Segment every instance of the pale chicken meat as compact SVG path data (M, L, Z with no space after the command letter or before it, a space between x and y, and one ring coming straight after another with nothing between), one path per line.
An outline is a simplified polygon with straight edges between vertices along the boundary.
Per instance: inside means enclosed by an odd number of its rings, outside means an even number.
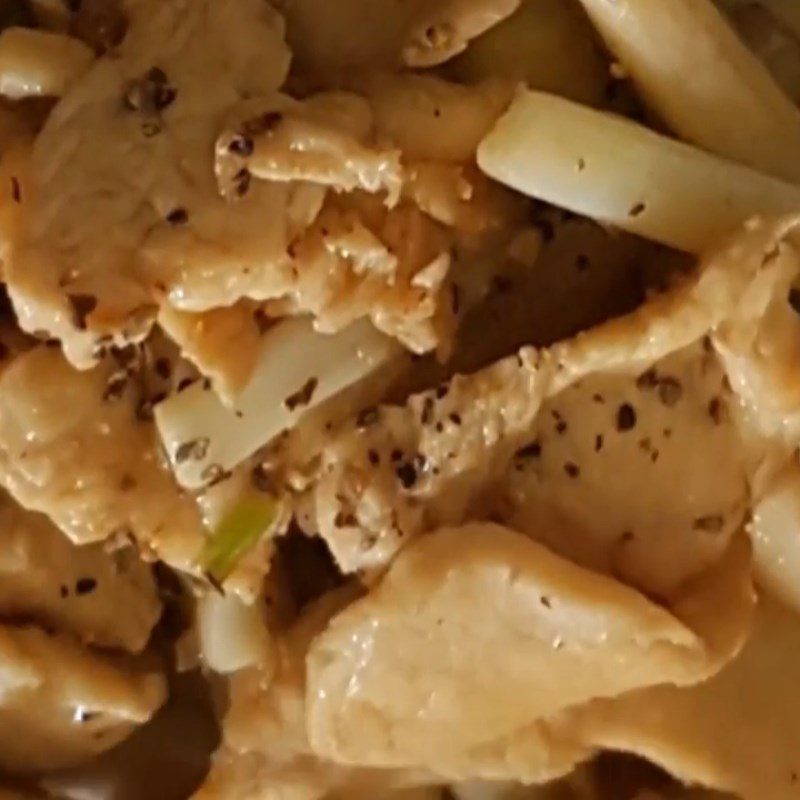
M798 717L797 700L792 679L800 641L800 625L796 616L770 599L763 599L756 616L753 635L740 656L709 681L681 692L671 687L658 687L616 701L592 703L577 716L581 734L607 747L639 753L660 764L681 780L731 792L744 799L785 800L796 796L799 767L794 744Z
M263 260L283 249L285 187L258 191L233 214L217 192L212 167L213 143L228 111L244 97L274 92L283 81L289 57L282 39L282 22L267 4L252 0L225 3L169 1L134 5L127 35L116 53L100 58L60 103L35 141L30 180L25 183L25 230L14 246L14 267L7 276L21 325L28 330L46 330L63 341L71 361L85 367L92 363L98 337L121 342L143 337L151 325L160 300L168 296L185 307L192 283L233 282L257 250ZM231 302L226 290L220 304ZM231 252L231 242L238 243L238 252Z
M22 506L47 514L70 538L79 543L97 542L112 538L118 542L138 541L146 554L157 555L169 563L191 572L197 569L196 559L204 540L204 528L195 500L181 490L162 461L152 420L148 416L148 399L137 385L137 379L112 362L85 373L72 369L57 348L38 347L16 358L0 375L0 481Z
M317 527L345 572L380 569L412 536L439 525L514 513L514 500L503 509L503 495L524 483L525 465L541 455L537 431L546 429L557 440L552 461L529 472L528 488L539 486L551 511L542 511L534 488L532 509L549 520L551 547L560 536L552 527L585 512L589 519L601 508L619 509L611 482L619 478L618 469L599 468L596 476L583 475L572 435L581 430L580 452L600 464L616 452L616 443L648 465L649 475L631 465L632 474L645 485L657 473L686 499L681 511L683 536L678 539L671 525L651 527L662 515L625 502L626 519L595 518L597 540L586 531L578 537L581 554L562 541L568 556L588 558L587 564L618 570L647 590L659 591L675 585L715 560L742 518L749 498L749 461L726 412L732 401L717 358L700 341L727 320L745 319L755 305L775 295L792 265L782 260L762 260L785 235L784 226L758 228L700 267L697 273L631 313L546 349L523 348L517 355L413 397L403 406L362 410L323 450L319 481L312 490ZM708 456L697 455L697 474L705 474L718 457L725 458L724 480L699 483L687 471L658 466L662 448L666 463L681 458L699 434L707 437ZM618 390L627 383L654 409L653 429L636 435L636 409ZM681 560L682 569L673 573L650 554L651 541L661 547L693 552L694 566ZM580 395L585 385L592 414L570 422L558 403ZM685 403L672 402L685 392L670 373L672 355L691 378ZM652 532L649 539L625 552L640 525ZM584 503L592 497L584 512L568 510L579 496ZM606 403L594 400L617 383Z
M745 521L749 500L748 474L743 444L728 409L736 401L713 351L697 343L636 374L608 372L586 377L548 400L541 407L527 444L518 450L504 475L498 477L503 487L490 502L490 516L528 534L576 562L618 577L652 595L662 596L716 562Z
M284 306L317 315L321 329L333 329L366 313L358 301L348 310L349 291L327 276L324 263L298 255L294 246L320 209L325 190L378 192L391 205L399 196L402 180L399 152L389 143L385 105L373 112L374 97L335 93L299 101L277 93L284 79L288 60L280 18L259 0L241 0L226 6L195 0L187 5L175 1L150 8L147 3L135 6L127 36L114 55L102 56L62 100L35 141L29 177L24 183L23 226L14 243L7 283L22 327L30 331L44 331L61 340L69 360L81 369L91 365L101 347L145 338L163 304L194 313L232 304L242 298L285 301ZM377 325L419 352L434 348L447 333L428 331L429 317L443 314L450 298L442 281L428 289L422 306L434 306L418 321L396 322L398 305L406 311L419 299L407 282L349 265L349 250L334 250L349 285L371 296L371 316ZM483 90L452 87L443 94L461 93L462 116L449 114L447 103L438 112L454 132L469 120L476 124L469 148L456 154L472 160L478 139L503 107ZM320 305L308 281L322 285L337 301L337 314ZM485 103L484 122L471 107Z
M4 770L15 772L55 768L84 761L120 742L138 725L145 723L163 703L166 692L166 681L154 665L90 651L66 634L49 634L36 627L15 627L2 625L0 629L0 649L3 667L0 676L0 763Z
M466 48L469 42L507 17L519 6L519 0L388 0L377 6L369 0L345 0L334 7L323 0L271 0L286 18L288 40L300 70L315 77L326 72L371 68L426 67L445 62Z
M614 697L644 686L662 683L683 685L701 682L737 653L747 635L755 599L750 580L750 549L739 540L716 573L698 586L688 584L673 596L667 611L621 583L568 562L518 532L492 524L475 523L427 534L401 553L383 580L365 597L336 615L326 631L312 643L308 657L308 730L314 751L344 765L426 769L450 779L470 776L505 777L538 782L561 775L587 756L586 746L594 743L575 738L558 714L598 697ZM730 629L713 628L721 604L729 606ZM538 756L526 763L514 749L531 752L533 742L542 747Z
M158 315L158 323L161 329L179 348L182 356L196 366L198 370L212 382L215 393L228 402L247 384L259 355L262 331L269 323L260 306L249 301L241 301L231 306L218 308L203 312L191 312L181 311L169 305L161 306Z
M162 608L150 567L141 562L132 548L108 554L98 545L75 546L43 515L21 509L6 495L0 498L0 618L21 619L73 635L86 644L137 652L144 649L162 612Z
M311 640L322 631L333 614L358 596L351 586L324 595L308 608L277 640L277 658L274 665L243 670L232 676L230 683L230 702L223 724L223 744L215 756L210 775L196 795L196 800L237 800L269 797L284 800L318 800L340 791L344 797L373 797L381 791L389 792L392 788L430 782L427 775L394 771L355 769L329 761L317 755L309 744L306 723L306 656Z
M30 0L5 7L0 0L0 696L0 784L73 800L545 800L791 800L800 785L792 675L800 622L775 599L800 610L800 240L795 207L796 186L759 173L755 151L790 169L785 138L749 136L765 124L755 114L734 119L741 167L659 128L642 105L640 62L610 63L602 39L627 45L673 3L682 9L669 33L676 71L686 71L692 29L704 41L720 87L664 78L649 50L645 65L678 111L701 95L721 112L738 103L791 122L799 72L790 0L647 0L635 19L598 19L575 0ZM541 116L511 127L492 178L480 158L523 82L540 93ZM700 236L680 252L700 216L718 219L740 194L767 217L719 223L728 240ZM540 150L551 145L547 192L518 180ZM567 189L578 181L595 205L573 204ZM597 145L612 168L591 169ZM726 6L739 34L714 10Z

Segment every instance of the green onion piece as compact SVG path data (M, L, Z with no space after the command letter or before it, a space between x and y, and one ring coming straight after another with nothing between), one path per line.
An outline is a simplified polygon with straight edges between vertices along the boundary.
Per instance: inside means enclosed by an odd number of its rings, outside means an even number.
M261 495L257 498L249 497L236 504L215 529L205 546L201 558L204 569L210 578L217 583L222 583L230 574L238 562L274 524L278 516L279 506L278 500L274 497Z

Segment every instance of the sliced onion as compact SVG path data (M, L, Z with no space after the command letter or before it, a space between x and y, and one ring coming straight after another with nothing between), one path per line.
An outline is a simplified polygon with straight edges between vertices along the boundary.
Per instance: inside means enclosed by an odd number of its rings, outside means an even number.
M178 479L185 487L198 488L212 482L221 472L229 470L285 430L292 428L305 412L363 379L400 352L400 346L374 328L369 321L361 320L334 335L319 335L307 318L293 318L281 322L265 334L258 362L248 383L233 400L233 407L226 407L212 391L201 383L196 383L157 406L155 414L159 432Z

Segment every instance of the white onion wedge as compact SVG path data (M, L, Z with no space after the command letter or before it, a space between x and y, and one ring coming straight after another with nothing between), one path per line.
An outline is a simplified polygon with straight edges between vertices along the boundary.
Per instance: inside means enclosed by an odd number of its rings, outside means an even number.
M217 672L227 674L254 665L268 666L274 653L270 636L258 604L246 605L234 594L222 595L212 591L198 599L197 614L198 632L203 659L208 667Z
M779 88L767 69L745 45L710 0L580 0L610 49L625 67L646 100L679 136L715 153L789 180L800 181L800 111Z
M158 429L178 480L185 486L195 488L203 486L222 470L229 470L284 430L291 428L306 411L361 380L399 353L400 346L374 328L368 320L358 321L335 335L319 335L307 318L292 318L279 323L264 335L258 362L248 383L233 400L233 407L226 407L215 393L198 382L160 404L154 410Z
M528 195L681 250L699 253L720 237L732 231L753 215L777 215L800 210L800 188L663 136L633 122L544 93L522 91L478 148L478 164L487 175Z

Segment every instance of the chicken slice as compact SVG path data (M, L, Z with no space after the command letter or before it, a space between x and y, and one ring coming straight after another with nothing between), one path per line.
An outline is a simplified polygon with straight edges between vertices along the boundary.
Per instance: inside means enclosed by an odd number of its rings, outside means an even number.
M357 596L351 586L327 594L306 609L278 641L277 661L273 668L243 670L231 676L229 683L230 705L223 723L223 745L214 760L211 774L195 796L196 800L253 800L279 797L288 800L317 800L340 788L348 798L350 791L364 791L369 798L384 789L415 782L414 776L383 770L355 770L320 759L311 750L306 732L305 659L311 641L325 626L332 614Z
M800 622L796 616L771 600L762 598L756 617L754 634L739 657L708 681L692 688L657 687L616 700L594 702L578 714L580 734L605 747L637 753L664 767L681 780L732 792L746 800L789 800L796 797L800 765L795 744L800 716L794 678L800 650Z
M422 160L473 165L478 145L510 103L513 93L513 82L491 80L471 86L465 86L425 74L359 74L348 79L348 85L369 99L373 111L377 138L400 149L406 161Z
M489 502L489 516L530 535L571 560L619 578L651 596L663 596L716 562L742 525L749 506L748 470L743 445L728 405L736 402L715 354L698 342L642 370L596 373L578 381L543 404L528 439L498 481L503 487Z
M85 367L93 362L98 339L107 335L119 343L143 337L152 325L158 303L167 296L182 308L188 303L195 285L217 281L218 306L236 299L236 280L257 256L260 263L284 252L286 187L261 186L233 212L217 191L213 170L213 143L230 110L244 97L272 93L282 84L289 60L278 15L262 0L233 0L224 4L205 0L147 0L132 7L129 31L117 50L98 59L49 116L35 143L29 180L22 185L25 211L24 229L15 244L8 272L9 289L24 330L45 330L62 341L72 363Z
M334 7L324 0L273 0L273 4L284 14L287 22L287 37L296 59L295 70L304 76L323 77L330 73L351 69L362 71L375 68L396 69L403 65L415 67L433 66L447 60L463 50L470 41L511 14L519 4L519 0L387 0L378 7L369 0L345 0Z
M244 174L258 179L281 182L304 181L330 187L339 193L361 189L369 193L386 192L388 206L396 203L402 180L399 152L388 149L382 150L368 146L373 124L371 107L364 97L344 92L333 92L312 97L301 103L281 96L266 107L261 106L256 114L247 116L217 139L215 150L215 171L223 197L234 198L244 195Z
M211 380L215 393L228 403L245 387L258 360L260 350L262 327L269 322L262 314L259 305L247 301L241 301L231 306L218 308L203 312L184 312L166 304L159 309L158 322L162 330L178 345L182 356L196 366L201 373Z
M511 15L520 6L520 0L443 0L439 3L431 5L420 18L416 19L406 38L402 53L404 62L411 67L430 67L441 63L464 51L470 41Z
M110 537L138 540L146 555L154 553L174 567L195 572L196 558L204 540L202 521L194 500L180 489L162 461L152 420L147 417L147 400L138 396L135 377L107 362L88 372L75 371L56 348L38 347L14 359L0 375L0 481L22 506L45 513L76 543L100 542Z
M161 674L132 659L100 655L83 648L68 636L49 634L37 628L0 626L0 763L3 769L13 772L56 768L85 761L120 742L138 725L146 722L165 700L166 684Z
M0 498L0 618L32 620L43 626L72 634L86 644L138 652L144 649L162 610L151 570L129 548L110 555L97 545L75 546L45 516L21 509L6 495Z
M656 296L635 311L544 350L527 348L472 375L458 376L442 386L412 397L404 406L366 409L336 433L322 454L319 476L312 490L317 527L344 571L373 570L385 566L403 544L419 532L501 512L492 503L508 488L498 476L514 474L517 453L535 455L537 428L547 425L562 427L551 412L558 411L558 395L577 383L649 382L647 402L656 414L647 425L658 425L658 442L652 433L625 438L623 452L638 459L630 467L634 474L645 448L650 468L654 449L663 449L663 428L675 426L662 420L661 393L672 386L659 380L659 361L694 345L697 356L684 366L698 382L695 399L681 407L680 434L668 447L679 446L678 459L701 423L715 452L734 456L720 485L703 484L706 496L688 500L682 511L685 535L676 547L695 555L686 575L657 564L646 544L638 555L625 556L624 574L646 588L661 590L704 568L722 550L748 495L735 432L725 419L725 391L716 361L696 344L726 320L746 313L754 294L773 292L785 280L786 263L764 258L786 234L785 225L757 227L702 264L695 274L674 288ZM619 568L619 547L640 524L648 526L646 509L633 526L633 519L613 521L614 529L583 545L594 566L600 551ZM597 472L597 482L578 482L567 450L554 450L564 459L551 469L566 495L607 484L607 473ZM593 453L597 433L603 434L609 423L608 413L597 407L578 425L603 424L582 435L582 446ZM595 514L617 490L606 485L586 514ZM689 497L700 489L682 470L681 492ZM694 549L709 526L725 533L717 544L710 533L702 549ZM539 416L542 403L551 398L547 420ZM582 398L580 385L561 399ZM697 455L697 470L715 467ZM672 494L676 490L668 469L663 474ZM621 397L609 420L613 423L624 401ZM650 441L639 451L639 442L650 434ZM598 516L598 533L606 518Z
M715 671L740 648L754 600L749 581L749 548L735 554L735 581L709 580L674 596L670 613L621 583L568 562L517 532L492 524L474 523L429 534L402 551L379 586L335 616L325 632L313 641L308 657L308 731L313 750L322 757L349 765L425 769L447 778L507 777L541 781L561 774L587 755L584 748L554 721L560 712L598 697L613 697L640 687L663 683L682 685L696 683ZM717 592L739 611L729 631L714 632L706 642L691 626L701 629ZM541 751L528 763L499 743L529 726ZM748 587L737 600L727 586L738 581ZM526 736L517 745L530 755L530 738Z

